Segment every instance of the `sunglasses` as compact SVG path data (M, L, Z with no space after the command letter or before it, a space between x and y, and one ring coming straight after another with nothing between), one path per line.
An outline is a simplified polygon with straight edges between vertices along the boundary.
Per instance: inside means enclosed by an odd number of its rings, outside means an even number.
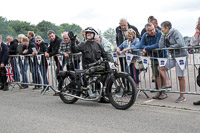
M38 40L35 42L40 42L42 40Z

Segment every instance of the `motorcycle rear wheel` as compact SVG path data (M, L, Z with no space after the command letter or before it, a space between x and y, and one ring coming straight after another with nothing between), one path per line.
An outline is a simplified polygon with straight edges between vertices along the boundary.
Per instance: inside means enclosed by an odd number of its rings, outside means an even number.
M65 93L73 95L80 96L80 92L79 92L74 88L76 88L76 84L74 80L75 80L76 76L75 78L75 74L71 74L68 76L64 77L60 80L58 85L59 89L60 91L61 89L61 93L59 93L59 96L62 101L67 104L72 104L78 101L78 98L73 97L71 96L67 96Z

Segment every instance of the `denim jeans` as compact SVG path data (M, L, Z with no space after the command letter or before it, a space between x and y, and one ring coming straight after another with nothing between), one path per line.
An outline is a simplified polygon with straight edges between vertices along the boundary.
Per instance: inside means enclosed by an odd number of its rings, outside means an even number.
M134 80L137 85L139 85L139 70L135 68L135 64L133 63L131 63L128 69L128 65L126 67L126 71L129 72L128 70L129 68L131 76Z
M20 75L17 65L18 65L17 61L15 57L11 57L11 63L12 69L14 76L14 81L16 82L20 82Z
M41 82L42 84L40 75L39 70L39 64L38 66L37 62L33 62L35 63L30 63L31 67L31 71L33 80L33 83L37 84L41 84ZM38 85L36 86L40 86L42 85Z
M47 85L48 85L47 72L47 66L41 65L39 66L40 70L43 80L43 84L45 84L44 87L45 90L46 86Z
M24 61L24 65L20 59L19 64L22 77L22 82L25 83L28 83L27 71L28 67L28 61L26 58ZM28 85L26 85L28 84L24 85L28 87Z

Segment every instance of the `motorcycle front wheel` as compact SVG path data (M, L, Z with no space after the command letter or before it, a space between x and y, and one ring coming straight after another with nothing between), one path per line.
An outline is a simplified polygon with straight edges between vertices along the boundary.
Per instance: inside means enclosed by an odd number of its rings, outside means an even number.
M137 91L135 83L131 76L127 74L123 73L116 73L114 76L114 81L112 80L108 83L109 95L108 93L110 102L116 109L125 110L131 107L134 103L136 99L136 91Z

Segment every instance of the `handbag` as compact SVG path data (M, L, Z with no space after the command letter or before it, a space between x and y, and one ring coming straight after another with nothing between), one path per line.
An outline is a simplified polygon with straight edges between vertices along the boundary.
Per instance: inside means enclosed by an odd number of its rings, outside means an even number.
M135 60L135 68L138 70L143 71L144 69L143 63L141 58L140 57L136 59Z

